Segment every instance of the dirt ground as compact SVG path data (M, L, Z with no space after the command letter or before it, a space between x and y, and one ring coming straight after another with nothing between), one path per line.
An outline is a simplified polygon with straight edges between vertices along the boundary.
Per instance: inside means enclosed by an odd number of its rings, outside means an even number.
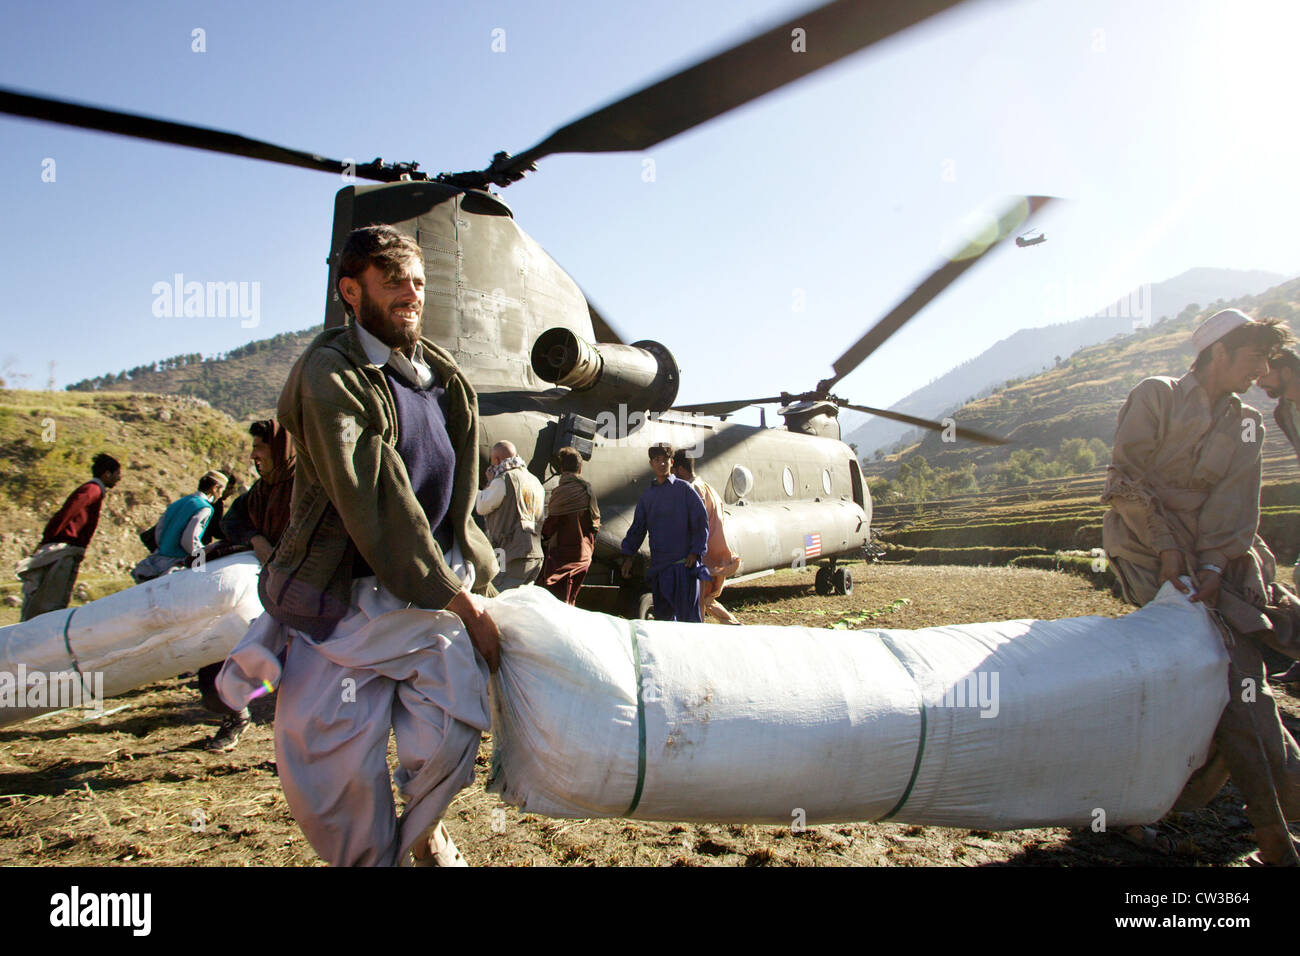
M104 715L90 720L66 711L0 730L0 865L206 865L210 866L321 865L289 814L276 775L272 735L273 697L254 702L255 723L233 754L211 754L200 748L218 722L201 707L190 680L175 678L108 701ZM519 813L483 791L492 743L485 734L475 785L457 796L446 817L449 830L471 864L521 866L985 866L1241 865L1254 844L1236 792L1229 786L1208 809L1172 815L1161 824L1177 849L1169 857L1130 845L1114 834L1056 828L998 832L888 824L814 826L796 834L790 827L656 823L621 819L563 820ZM1076 575L1034 570L854 564L855 590L851 597L816 597L812 588L813 570L787 571L728 589L723 600L746 623L908 628L982 620L1123 614L1125 606ZM1300 729L1300 702L1276 690L1290 729Z

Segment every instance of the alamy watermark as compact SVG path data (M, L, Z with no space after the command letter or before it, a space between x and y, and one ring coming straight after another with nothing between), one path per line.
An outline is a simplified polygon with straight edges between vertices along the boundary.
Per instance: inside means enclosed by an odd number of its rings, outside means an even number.
M260 324L260 281L201 282L185 280L183 273L175 273L171 282L161 281L154 283L151 290L154 297L151 313L158 318L215 318L240 317L242 328L254 328Z
M698 458L703 456L705 438L699 427L662 417L663 413L652 411L630 410L626 404L620 403L616 411L600 411L596 417L596 434L611 444L618 447L643 445L648 448L653 442L667 440L677 450L683 450L689 458ZM654 423L659 426L652 437L641 433L643 426ZM665 428L669 433L666 439L663 433Z
M73 671L52 672L28 671L25 664L19 663L16 672L0 671L0 708L52 708L56 709L75 708L101 713L104 708L104 676L102 670L83 674Z
M934 680L926 681L926 695L932 706L945 708L978 709L980 718L996 718L1000 711L1000 675L998 671L979 670L970 672L950 685L940 688Z
M1088 312L1089 305L1105 298L1105 293L1100 286L1085 284L1077 285L1068 279L1063 283L1047 283L1044 292L1044 313L1047 320L1068 321L1085 317L1128 318L1134 329L1149 327L1153 322L1151 287L1150 283L1144 283L1103 309Z

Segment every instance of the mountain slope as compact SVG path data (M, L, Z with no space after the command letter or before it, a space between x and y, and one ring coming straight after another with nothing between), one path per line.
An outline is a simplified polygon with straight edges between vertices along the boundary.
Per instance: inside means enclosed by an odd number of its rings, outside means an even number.
M242 490L256 478L248 454L250 439L243 426L201 400L189 397L102 392L94 394L0 390L0 460L7 465L0 473L0 567L10 568L37 547L44 525L73 489L90 479L90 461L101 450L117 458L123 465L123 479L106 497L99 526L82 565L81 581L93 581L120 576L147 554L135 533L154 524L171 501L196 489L199 478L213 467L231 475ZM5 590L12 593L18 582L6 570Z
M981 397L1006 381L1032 375L1079 349L1133 331L1137 319L1147 324L1178 315L1190 304L1204 305L1217 300L1258 293L1285 280L1276 273L1208 268L1197 268L1134 293L1097 315L1055 325L1020 330L893 405L892 409L923 417L938 418L973 397ZM860 455L869 455L876 449L889 447L914 430L894 422L844 413L842 421L846 442L855 443Z
M82 381L69 386L68 391L122 391L191 396L202 399L238 420L273 417L276 403L290 368L321 329L313 328L301 332L287 333L249 343L219 358L196 355L177 356L121 372Z
M944 443L940 434L930 433L891 462L866 462L863 470L880 476L898 471L898 463L923 455L933 468L961 468L973 462L982 473L1019 450L1039 448L1054 452L1066 438L1095 439L1111 445L1118 412L1133 385L1151 375L1182 376L1195 358L1190 341L1191 331L1212 312L1208 308L1079 350L1058 366L965 405L952 415L959 424L1009 437L1014 444L1000 447L979 446L964 442ZM1294 279L1253 296L1245 296L1211 308L1236 307L1262 318L1275 317L1300 327L1300 279ZM1254 387L1243 399L1264 413L1266 428L1265 457L1294 457L1289 445L1270 421L1274 402Z

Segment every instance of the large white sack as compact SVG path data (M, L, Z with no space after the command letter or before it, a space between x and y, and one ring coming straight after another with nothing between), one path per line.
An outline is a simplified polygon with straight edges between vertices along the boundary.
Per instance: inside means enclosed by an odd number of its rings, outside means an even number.
M509 591L491 605L502 636L501 668L493 684L493 774L488 788L527 812L566 817L621 816L656 820L779 824L881 820L992 829L1054 825L1083 826L1104 819L1106 825L1155 821L1171 807L1191 773L1202 764L1227 695L1227 655L1204 610L1167 586L1150 605L1119 619L1093 617L972 624L916 630L852 631L766 626L735 628L625 620L570 608L536 586Z
M91 694L101 690L105 698L224 659L262 610L257 593L258 561L253 553L241 553L209 562L202 568L177 571L75 608L45 613L29 621L0 628L0 675L10 675L7 692L18 674L71 675ZM0 726L22 720L51 709L0 705Z

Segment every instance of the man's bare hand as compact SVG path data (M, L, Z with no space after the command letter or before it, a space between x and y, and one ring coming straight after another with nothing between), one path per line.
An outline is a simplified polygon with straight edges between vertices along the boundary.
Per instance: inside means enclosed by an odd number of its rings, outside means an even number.
M464 624L470 640L487 663L491 673L496 673L499 668L499 630L484 606L468 591L462 590L445 606L447 610L457 615Z
M1201 602L1210 607L1216 607L1221 579L1221 573L1204 568L1199 571L1198 577L1199 581L1198 589L1190 600L1194 602Z
M1170 549L1161 552L1161 566L1157 589L1166 581L1170 581L1179 592L1186 594L1190 593L1189 588L1178 579L1187 573L1182 552L1176 549Z
M694 568L699 561L699 556L693 553L688 555L685 561L685 566L688 568Z
M628 556L623 558L621 566L621 573L623 578L631 578L632 561L632 557Z

